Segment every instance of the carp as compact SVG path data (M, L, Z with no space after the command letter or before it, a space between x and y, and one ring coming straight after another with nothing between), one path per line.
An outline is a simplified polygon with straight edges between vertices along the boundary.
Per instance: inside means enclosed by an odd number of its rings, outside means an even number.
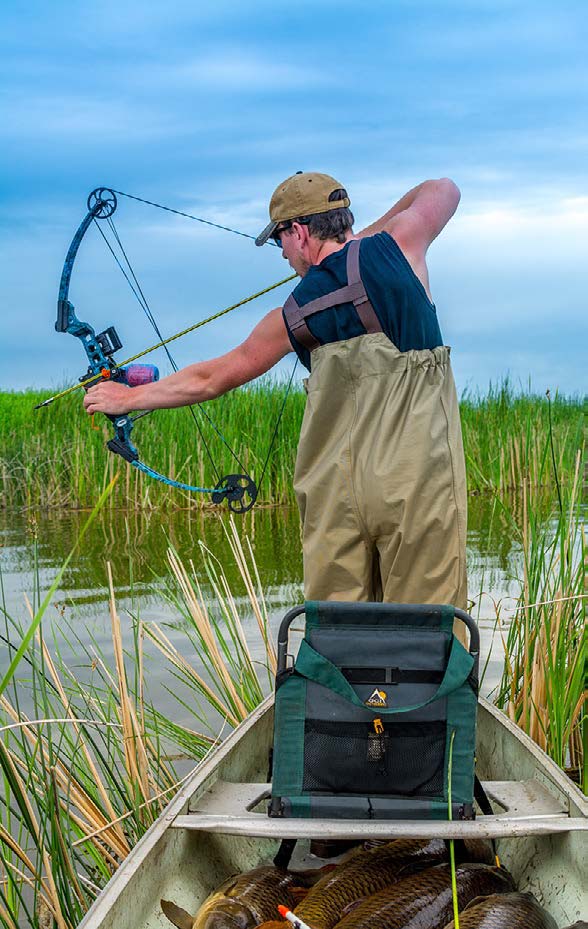
M518 893L496 894L481 898L477 898L470 902L460 914L459 919L460 929L558 929L555 921L540 905L534 896L529 892ZM447 925L444 929L456 929L453 921Z
M441 839L424 840L410 839L399 839L393 841L369 840L351 851L329 872L315 884L304 899L294 910L294 914L315 929L332 929L342 917L344 910L352 904L417 871L448 860L447 844ZM493 863L494 857L491 844L485 840L456 840L455 849L457 861ZM286 929L284 920L273 919L263 924L259 929Z
M337 929L443 929L453 915L451 869L448 864L441 864L405 878L363 900L336 924ZM503 869L481 864L464 864L456 867L456 876L458 903L460 911L474 898L496 893L505 893L515 889L509 873Z
M471 863L476 862L480 863L495 864L495 855L491 841L486 839L469 839L458 839L454 840L455 857L457 863ZM363 844L363 848L367 849L379 847L389 844L390 840L372 839L368 839ZM427 840L436 846L442 841L447 849L449 842L439 839ZM448 861L448 852L446 858Z
M332 929L341 917L342 912L347 906L392 884L413 871L426 868L447 859L445 843L441 839L426 840L399 840L354 850L336 866L335 870L328 873L316 883L305 898L294 910L294 914L315 929Z
M271 866L262 866L229 879L205 900L196 915L192 916L179 906L167 900L161 900L162 910L169 920L180 929L252 929L267 920L274 918L279 904L285 905L292 910L300 899L300 886L307 878L307 874L291 872Z
M459 839L454 841L456 863L481 863L493 865L496 863L496 855L492 843L486 839Z

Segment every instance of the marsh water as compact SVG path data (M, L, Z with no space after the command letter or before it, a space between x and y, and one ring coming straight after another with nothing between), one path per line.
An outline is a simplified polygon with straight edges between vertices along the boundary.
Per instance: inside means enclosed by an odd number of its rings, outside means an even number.
M76 675L87 673L91 654L101 654L107 665L113 666L107 564L111 565L118 609L127 643L132 636L132 617L163 626L171 641L193 666L201 670L202 663L186 635L185 619L168 598L169 584L173 581L167 555L171 545L198 579L204 598L211 601L215 598L205 568L203 548L209 551L225 574L255 659L262 659L264 651L244 585L224 530L228 519L217 510L133 513L105 510L98 516L70 563L43 621L43 632L50 646L57 649ZM4 611L24 629L64 562L89 515L83 512L9 513L0 511L0 564ZM502 618L507 622L520 584L515 580L521 573L520 548L505 526L498 526L490 499L475 496L469 500L468 561L469 592L482 634L483 693L488 696L501 678L503 647L495 630L496 602L501 601ZM243 517L235 517L241 539L251 544L274 633L286 608L302 601L302 563L298 514L293 508L257 509ZM155 650L146 657L146 679L151 699L164 714L193 726L189 711L173 698L174 683L169 664ZM7 668L8 646L0 641L0 673ZM2 622L2 633L17 645L18 633Z

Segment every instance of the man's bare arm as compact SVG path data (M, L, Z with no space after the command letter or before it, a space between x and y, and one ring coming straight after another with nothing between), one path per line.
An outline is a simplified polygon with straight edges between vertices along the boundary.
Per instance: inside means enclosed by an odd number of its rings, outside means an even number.
M453 181L448 178L442 178L437 180L427 180L411 190L406 194L378 220L360 232L357 237L362 237L385 231L391 234L405 253L424 256L430 244L439 234L456 211L460 198L460 191Z
M283 320L281 308L277 308L269 312L253 330L246 340L230 352L208 361L192 364L157 382L131 388L115 382L105 382L89 389L84 400L84 405L88 413L102 412L120 414L135 410L146 410L180 407L213 399L264 374L292 349Z

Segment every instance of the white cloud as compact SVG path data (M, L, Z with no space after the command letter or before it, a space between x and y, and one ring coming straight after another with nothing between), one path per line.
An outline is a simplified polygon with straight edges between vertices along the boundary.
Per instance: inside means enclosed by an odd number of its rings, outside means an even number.
M566 196L556 200L545 190L545 195L520 203L509 201L471 203L454 218L444 234L445 239L449 238L469 255L499 254L502 261L524 264L529 261L549 261L551 273L562 274L566 268L583 266L585 262L586 243L588 239L588 196Z
M28 93L5 95L2 102L3 118L1 134L6 142L13 140L20 145L32 138L47 146L54 143L56 139L61 143L67 138L70 150L92 139L102 142L107 136L113 143L117 136L123 135L126 146L134 141L146 141L168 137L173 119L162 109L155 111L146 104L136 103L130 104L103 94L98 96L90 92L84 96L71 93L64 94L39 91L32 95Z
M322 88L334 82L321 70L297 63L290 65L286 63L283 56L279 56L280 61L273 61L265 56L244 53L241 48L219 50L213 55L198 58L165 71L164 79L176 82L186 90L190 84L207 87L207 89L245 93L252 91L264 91L278 95L284 91L308 88L320 83Z

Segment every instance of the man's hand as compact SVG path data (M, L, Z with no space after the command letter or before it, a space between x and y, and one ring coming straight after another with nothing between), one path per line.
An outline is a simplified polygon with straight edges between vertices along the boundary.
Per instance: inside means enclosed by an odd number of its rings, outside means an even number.
M133 404L133 394L136 389L115 381L106 381L92 387L86 392L83 403L87 413L91 415L98 412L114 415L125 414L136 408Z

